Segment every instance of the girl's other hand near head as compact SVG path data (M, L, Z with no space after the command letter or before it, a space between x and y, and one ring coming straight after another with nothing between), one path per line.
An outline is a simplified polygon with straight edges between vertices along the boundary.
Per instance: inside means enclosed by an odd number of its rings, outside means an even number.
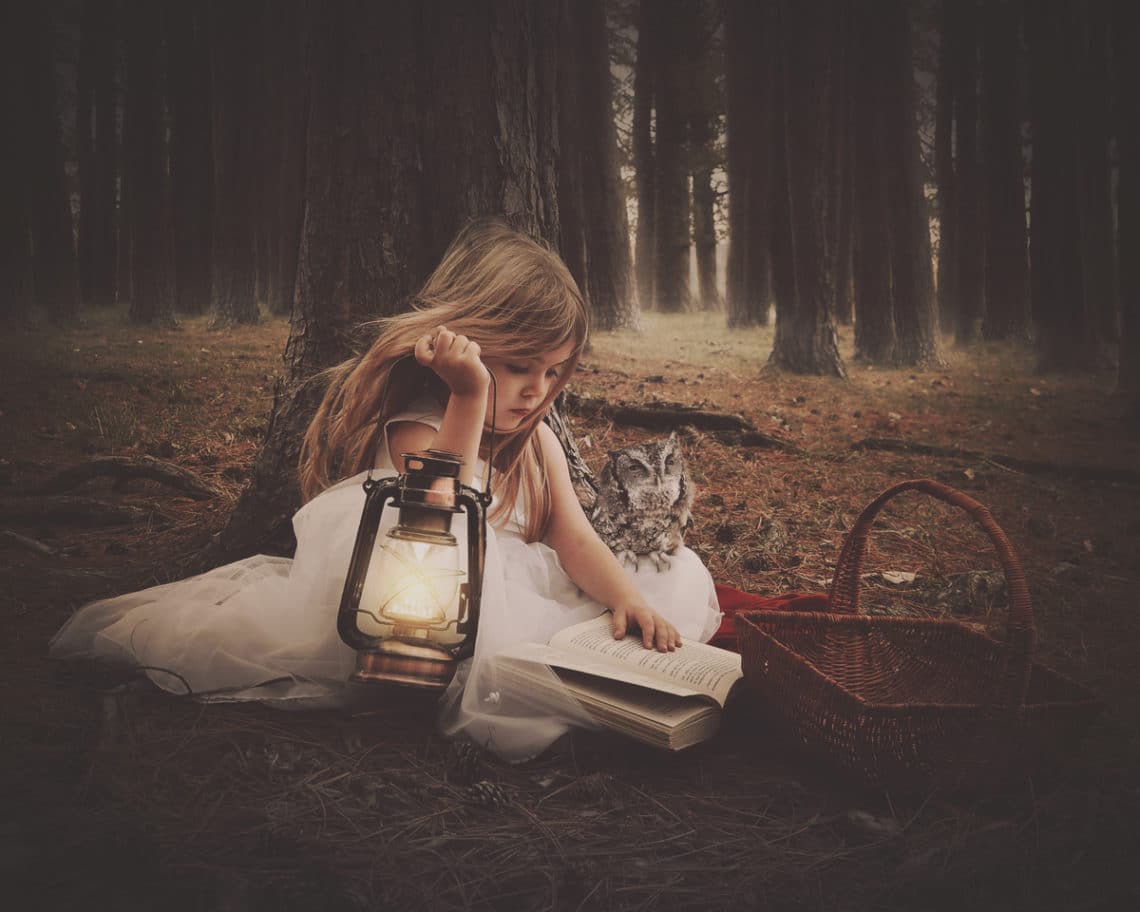
M414 351L417 362L432 369L447 385L453 395L464 397L485 396L490 382L490 376L481 359L479 345L463 335L458 335L441 325L434 333L424 335L417 341Z

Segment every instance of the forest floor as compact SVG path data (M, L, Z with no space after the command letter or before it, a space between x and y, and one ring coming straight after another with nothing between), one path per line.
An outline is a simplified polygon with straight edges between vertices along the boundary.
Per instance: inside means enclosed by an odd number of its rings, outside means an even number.
M1036 620L1037 659L1095 691L1106 707L1086 738L998 789L971 793L862 787L789 744L776 728L738 703L713 741L669 755L598 734L577 735L537 760L517 767L454 750L432 727L430 706L412 701L370 713L283 713L257 706L202 705L163 695L140 682L79 672L47 661L47 640L87 600L174 579L223 522L243 486L266 424L288 327L281 319L229 330L211 329L205 318L185 319L177 329L142 330L107 312L64 331L14 330L0 340L0 528L40 542L45 551L0 533L0 800L0 869L11 908L320 909L1119 909L1140 907L1134 851L1140 843L1140 439L1123 431L1108 375L1071 378L1034 374L1030 352L1009 345L946 351L946 367L925 371L872 369L851 362L851 328L840 329L848 380L800 377L767 370L771 329L727 332L719 315L645 316L644 334L598 334L572 386L579 395L638 404L672 402L740 415L789 447L742 446L738 436L682 431L697 492L688 543L704 557L717 581L757 592L826 591L839 549L858 512L881 490L906 477L935 477L984 503L1011 540L1026 570ZM871 611L929 613L965 572L1000 568L986 539L963 513L912 493L891 503L870 537L865 595ZM129 524L84 527L53 512L60 500L30 493L59 470L102 455L146 455L173 461L212 482L220 493L200 501L154 482L93 480L71 494L138 508ZM654 434L599 417L571 419L584 456L596 469L607 451ZM1002 635L1002 596L945 599L957 615ZM873 437L945 448L942 456L855 446Z

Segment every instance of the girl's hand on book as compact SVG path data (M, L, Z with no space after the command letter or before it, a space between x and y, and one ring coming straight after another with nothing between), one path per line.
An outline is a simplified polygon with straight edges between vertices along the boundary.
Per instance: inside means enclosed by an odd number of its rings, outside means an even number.
M485 396L490 382L490 374L480 358L480 346L463 335L458 335L441 325L434 333L424 335L417 341L414 352L417 362L432 369L447 385L454 396Z
M661 652L673 651L682 645L678 630L658 613L643 603L638 605L613 607L612 624L613 635L615 639L623 639L629 626L633 625L640 631L643 644L647 649L655 648Z

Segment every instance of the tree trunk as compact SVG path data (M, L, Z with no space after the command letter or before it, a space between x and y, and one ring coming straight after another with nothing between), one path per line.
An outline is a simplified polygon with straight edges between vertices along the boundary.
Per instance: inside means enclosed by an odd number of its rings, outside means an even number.
M109 0L85 0L80 21L80 56L77 83L77 142L80 185L80 210L78 230L78 263L81 297L84 306L106 307L113 303L115 292L116 241L115 237L116 125L114 4Z
M655 23L655 73L656 125L655 162L656 197L655 246L656 267L654 285L656 307L663 312L683 312L690 309L689 265L690 245L690 199L686 158L688 94L691 86L691 45L693 38L693 19L690 0L658 0L659 18Z
M324 391L313 375L350 355L360 320L401 311L466 218L496 213L533 236L551 241L558 237L556 162L558 12L544 6L520 8L507 0L457 8L441 0L417 6L389 8L357 0L320 7L314 18L308 79L310 100L304 221L294 322L286 353L288 380L279 387L269 430L249 485L207 561L229 559L261 549L287 551L292 547L289 519L299 502L296 468L300 439Z
M935 122L935 173L937 186L938 228L937 293L938 311L942 329L947 330L956 326L959 317L957 276L959 271L957 194L958 187L953 150L956 81L954 71L960 53L961 35L961 6L952 0L942 0L942 20L939 43Z
M29 119L26 125L31 144L27 175L29 186L28 210L32 235L35 300L47 313L53 322L64 323L73 320L79 309L79 287L70 198L64 166L64 155L55 79L53 23L50 7L30 3L23 35L30 48L30 66L20 82L29 96Z
M33 298L32 260L28 187L28 180L32 167L32 152L29 131L21 129L10 131L6 141L0 143L0 321L8 323L29 323ZM27 93L23 90L24 80L35 64L26 32L27 4L4 4L0 9L0 118L10 125L29 124L32 116Z
M767 324L771 300L770 207L772 58L770 53L772 25L767 7L746 0L725 0L725 20L727 119L727 164L729 188L729 246L726 285L728 326L737 327Z
M94 138L93 64L96 28L93 21L96 16L95 3L85 0L80 13L79 33L79 54L76 78L76 155L78 172L80 205L76 243L77 251L77 267L81 304L90 307L90 274L92 266L91 245L91 219L94 212L94 182L93 178Z
M838 26L840 39L835 42L832 58L833 71L831 104L833 108L834 138L831 144L832 192L833 199L828 229L828 242L833 264L833 304L835 320L839 323L850 324L852 318L850 293L851 287L851 243L853 144L854 127L852 114L854 98L855 60L851 35L855 14L854 9L841 6L837 12L841 16Z
M258 50L265 11L260 0L240 0L234 3L212 2L208 8L211 85L210 95L214 197L211 278L211 303L217 324L254 323L259 319L256 295L256 239L259 226L258 197L264 166L258 155L257 124L262 100L255 97Z
M957 187L958 246L957 309L955 324L955 341L957 345L966 345L977 339L981 316L984 311L984 241L983 236L984 212L978 144L977 35L978 12L976 0L957 0L960 10L960 30L957 57L954 64L955 76Z
M641 310L655 309L653 282L655 273L655 206L656 196L655 159L652 136L655 64L653 58L652 40L654 8L658 0L639 0L637 54L634 89L632 140L637 199L637 223L635 261L637 296Z
M93 192L93 212L89 223L91 266L89 278L89 302L96 307L110 306L115 301L117 249L116 226L116 194L118 153L117 120L117 93L115 79L116 42L114 5L108 0L91 0L98 11L94 24L97 34L92 65L92 80L94 121Z
M1037 334L1038 364L1041 371L1077 371L1097 365L1100 355L1095 337L1096 315L1090 312L1085 301L1081 256L1078 137L1072 126L1078 121L1078 98L1074 76L1078 71L1074 32L1078 22L1074 0L1043 0L1027 7L1027 30L1030 48L1032 95L1031 299Z
M888 177L883 166L888 139L882 99L894 74L889 65L889 47L876 10L861 6L857 11L853 32L856 51L856 64L853 68L855 99L854 137L854 202L856 217L853 246L853 278L856 304L855 358L863 362L882 365L893 364L897 342L891 282L891 254L889 210L887 196Z
M1119 166L1117 190L1120 313L1121 319L1121 341L1117 392L1124 400L1126 421L1134 428L1140 427L1140 90L1140 58L1135 52L1140 36L1131 0L1115 0L1113 11L1113 40L1114 80L1116 91L1116 132Z
M1028 265L1026 245L1024 170L1020 124L1018 74L1019 44L1018 35L1019 5L1011 0L997 0L983 6L982 73L982 138L986 201L985 254L985 310L981 332L986 339L1023 340L1028 339Z
M715 60L713 36L715 13L708 2L699 2L694 6L698 15L694 24L692 81L688 114L689 152L689 167L692 183L692 229L696 260L698 301L701 310L719 310L722 305L717 279L714 171L717 161L715 145L717 127L716 70L723 70L723 60Z
M777 322L770 364L793 372L845 376L834 321L834 249L829 245L835 195L834 146L838 113L834 100L833 67L839 32L839 6L831 0L805 6L793 0L784 0L776 5L780 40L776 97L776 125L772 138L778 147L773 184L780 201L774 224L774 238L786 234L789 241L780 243L780 282L777 288Z
M179 313L202 314L210 308L213 200L210 101L210 84L207 11L205 7L175 3L169 8L168 31L171 126L171 175L174 216L173 236L176 279L176 308Z
M912 37L906 0L891 0L879 7L891 52L887 58L892 68L888 91L884 98L887 134L885 165L890 178L888 187L891 227L893 299L897 335L896 364L925 368L940 362L930 249L929 220L923 188L923 172L916 117L916 95L912 59Z
M268 310L275 315L290 315L293 307L304 204L305 160L305 137L307 117L307 88L304 78L308 48L310 4L307 0L291 0L274 4L265 29L265 51L263 55L263 76L265 84L264 157L274 165L266 171L265 226L266 261L264 275L264 297Z
M1088 0L1082 7L1083 38L1078 83L1080 90L1078 130L1080 220L1083 291L1095 346L1117 340L1119 331L1117 314L1115 244L1110 184L1109 141L1108 15L1107 0Z
M579 49L579 99L581 118L578 123L581 158L587 275L586 289L594 327L603 330L637 326L639 321L634 295L629 233L624 194L618 166L616 129L613 112L607 29L604 0L576 0L568 5L575 9L575 43ZM561 132L560 139L565 141L566 133Z
M173 291L169 258L169 245L164 233L163 200L166 191L164 169L164 125L162 121L162 103L160 50L162 46L161 7L146 0L134 0L124 8L127 67L127 130L124 141L131 186L127 212L132 246L130 317L133 322L159 324L173 322Z
M582 70L581 49L577 41L579 8L574 2L559 2L561 32L566 38L558 46L559 61L558 80L559 154L557 162L559 215L561 232L560 248L564 261L589 304L588 271L586 247L587 220L585 213L584 171L591 165L584 163L583 136L578 118L582 116Z

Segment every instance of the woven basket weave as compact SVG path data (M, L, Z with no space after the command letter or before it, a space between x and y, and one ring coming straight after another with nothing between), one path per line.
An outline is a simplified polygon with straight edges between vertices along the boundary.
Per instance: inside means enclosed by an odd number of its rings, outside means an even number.
M1040 761L1073 748L1101 707L1086 688L1033 661L1034 621L1025 576L1015 551L985 507L957 490L926 478L900 483L881 494L862 512L843 546L830 593L831 612L744 612L736 619L746 685L766 712L792 731L809 749L821 751L866 781L877 785L970 787L998 783ZM1009 591L1008 625L1003 643L963 623L946 619L871 617L859 613L860 574L872 521L886 502L903 491L920 491L965 510L986 531L1002 563Z

